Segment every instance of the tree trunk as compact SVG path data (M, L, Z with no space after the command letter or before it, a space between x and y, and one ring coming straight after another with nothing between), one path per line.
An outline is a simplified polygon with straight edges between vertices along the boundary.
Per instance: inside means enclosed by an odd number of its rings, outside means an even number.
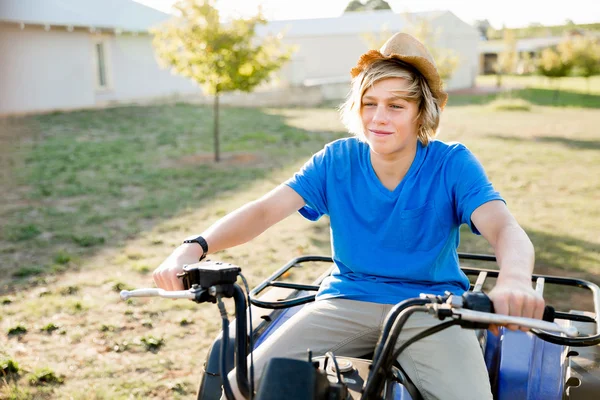
M589 95L591 94L590 77L591 76L586 76L586 82L587 90L587 94Z
M499 88L502 86L502 74L499 72L497 72L496 75L496 87Z
M215 162L220 162L220 155L219 132L219 93L217 92L214 97L214 128L213 132L214 138L213 136L214 142L214 153L215 159L214 157Z

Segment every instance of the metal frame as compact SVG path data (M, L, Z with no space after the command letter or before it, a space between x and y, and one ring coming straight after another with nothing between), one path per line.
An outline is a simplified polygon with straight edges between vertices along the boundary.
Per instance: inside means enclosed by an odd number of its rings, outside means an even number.
M537 336L549 342L562 345L575 346L590 346L600 342L600 288L595 284L586 280L546 275L532 274L532 281L536 282L536 290L543 294L544 283L549 283L567 286L572 286L590 290L593 298L594 310L594 317L559 311L555 312L555 319L594 323L596 334L592 336L569 338L541 331L534 330ZM332 257L322 256L302 256L291 260L250 292L250 301L253 306L269 309L283 309L308 303L314 301L316 295L305 295L298 297L290 297L284 300L271 302L267 301L262 301L257 298L264 290L270 287L275 287L291 289L299 291L318 291L319 286L279 281L281 277L291 269L297 267L306 262L333 262ZM488 278L497 278L500 271L470 267L460 267L467 276L477 276L476 282L470 287L474 291L480 291ZM462 253L458 253L459 260L467 260L497 262L496 257L492 255ZM319 283L332 272L333 266L315 281Z

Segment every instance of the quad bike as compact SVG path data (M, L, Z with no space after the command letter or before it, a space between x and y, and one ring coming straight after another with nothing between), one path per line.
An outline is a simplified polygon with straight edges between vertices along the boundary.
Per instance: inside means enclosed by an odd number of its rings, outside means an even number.
M594 312L575 311L559 311L547 306L542 320L493 314L493 305L482 289L487 279L497 277L498 271L478 268L462 267L463 272L474 280L469 291L460 296L447 293L443 296L422 294L419 298L408 299L394 306L389 313L377 345L372 355L355 358L330 353L314 358L309 350L306 361L276 358L267 363L258 389L253 387L253 370L246 362L249 350L257 347L305 304L314 301L320 282L331 272L331 268L311 285L283 281L282 277L306 263L332 263L331 257L303 256L292 260L251 291L246 287L246 294L236 282L240 276L246 284L239 267L226 263L206 261L184 267L182 275L185 290L169 292L161 289L141 289L120 292L122 298L149 296L190 299L198 303L209 302L218 303L224 327L208 353L197 399L202 400L220 399L222 390L228 399L234 399L227 375L235 366L238 388L245 398L260 400L288 399L292 400L351 399L418 400L423 398L417 388L395 361L400 353L412 343L453 325L475 330L481 346L495 399L560 400L598 400L600 395L600 289L593 282L577 279L539 275L533 276L537 291L543 293L545 283L589 289L593 301ZM421 332L397 348L396 343L406 319L414 312L426 312L443 322ZM499 336L488 334L487 328L491 324L502 325L513 324L531 328L531 332L511 331L501 327ZM230 326L222 297L235 299L235 334ZM459 259L495 262L494 256L459 253Z

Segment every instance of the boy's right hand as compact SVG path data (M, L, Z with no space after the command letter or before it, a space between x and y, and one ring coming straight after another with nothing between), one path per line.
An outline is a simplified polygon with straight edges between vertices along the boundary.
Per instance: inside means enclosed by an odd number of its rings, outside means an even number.
M161 264L153 273L153 278L156 285L160 288L171 291L174 290L183 290L184 288L181 279L177 277L177 274L181 273L184 265L194 264L198 262L203 253L202 247L195 243L191 243L187 244L183 244L174 250L168 258L164 260Z

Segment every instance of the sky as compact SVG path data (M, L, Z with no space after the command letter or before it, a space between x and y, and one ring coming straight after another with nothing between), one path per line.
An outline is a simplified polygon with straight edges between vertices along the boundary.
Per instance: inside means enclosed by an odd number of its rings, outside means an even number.
M534 23L540 23L544 25L553 25L562 24L568 19L576 23L600 23L600 0L572 0L564 1L542 0L387 0L395 12L413 12L437 10L449 10L466 22L471 24L476 20L486 19L496 28L501 28L504 24L508 27L522 27ZM264 15L271 20L279 20L336 17L342 13L349 0L217 0L215 4L225 18L254 15L258 7L262 5ZM170 12L174 0L134 0L141 3L165 12Z

